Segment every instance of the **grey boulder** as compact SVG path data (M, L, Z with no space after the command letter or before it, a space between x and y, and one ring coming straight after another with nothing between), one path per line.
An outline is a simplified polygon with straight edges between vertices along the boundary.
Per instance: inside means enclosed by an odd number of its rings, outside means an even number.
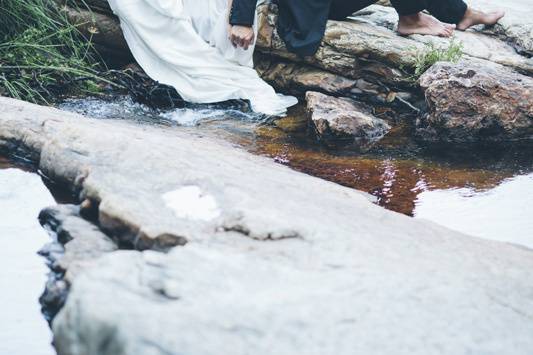
M390 126L385 120L375 117L370 111L368 107L349 98L338 98L315 92L307 92L306 96L307 106L307 112L310 124L320 140L330 146L349 145L354 145L359 147L363 147L379 140L390 130Z
M504 141L511 140L527 140L533 138L533 78L519 74L501 65L480 60L464 60L456 64L442 62L435 65L426 72L419 80L428 105L428 113L418 123L418 135L426 140L454 142Z

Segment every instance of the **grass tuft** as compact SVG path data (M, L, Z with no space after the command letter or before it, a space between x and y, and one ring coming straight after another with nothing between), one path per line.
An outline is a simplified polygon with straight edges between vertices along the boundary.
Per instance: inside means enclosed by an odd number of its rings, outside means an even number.
M415 59L415 65L412 80L415 81L419 79L421 75L425 73L431 66L440 61L456 63L460 60L463 55L463 43L458 43L452 40L447 48L439 48L434 45L434 43L430 43L426 44L426 48L418 53Z
M66 14L54 0L1 0L0 15L0 95L12 97L36 103L48 104L56 98L68 93L95 94L101 91L102 83L113 84L100 75L103 69L89 38L84 37L68 19Z

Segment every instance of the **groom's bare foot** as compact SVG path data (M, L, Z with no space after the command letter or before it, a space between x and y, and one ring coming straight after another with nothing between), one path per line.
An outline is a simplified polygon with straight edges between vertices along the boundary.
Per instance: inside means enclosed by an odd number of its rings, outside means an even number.
M451 37L456 26L441 22L432 16L431 16L421 12L413 15L400 16L398 27L398 33L402 35L420 34L425 35L432 35L444 37Z
M462 20L457 24L457 29L464 31L472 26L481 24L490 26L496 24L501 18L505 16L505 11L495 11L487 13L482 12L474 9L468 8Z

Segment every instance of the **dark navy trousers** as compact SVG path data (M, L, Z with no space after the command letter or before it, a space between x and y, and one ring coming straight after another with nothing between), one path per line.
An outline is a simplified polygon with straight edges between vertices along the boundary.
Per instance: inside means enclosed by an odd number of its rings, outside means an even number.
M415 14L426 9L432 15L441 21L449 23L456 24L462 20L468 6L461 0L390 0L399 15L408 15ZM332 0L329 18L336 20L343 20L351 14L377 2L376 0Z
M318 48L323 37L328 19L343 20L348 16L376 2L378 0L278 0L279 14L277 28L280 35L286 45L288 50L301 56L313 55ZM434 16L443 22L454 23L460 22L464 16L467 6L462 0L391 0L392 4L400 15L410 15L426 9ZM233 0L229 22L233 25L242 25L249 26L253 24L258 0Z

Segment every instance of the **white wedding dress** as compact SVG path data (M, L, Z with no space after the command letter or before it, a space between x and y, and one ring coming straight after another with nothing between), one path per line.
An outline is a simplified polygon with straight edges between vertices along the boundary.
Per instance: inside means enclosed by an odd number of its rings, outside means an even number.
M111 7L120 20L123 32L131 51L138 63L150 77L159 82L174 87L185 101L197 103L210 103L236 99L249 99L253 111L270 115L283 115L288 107L297 103L296 98L277 94L272 87L262 80L253 68L253 46L247 50L233 47L228 37L228 0L108 0ZM257 26L253 27L257 36Z

